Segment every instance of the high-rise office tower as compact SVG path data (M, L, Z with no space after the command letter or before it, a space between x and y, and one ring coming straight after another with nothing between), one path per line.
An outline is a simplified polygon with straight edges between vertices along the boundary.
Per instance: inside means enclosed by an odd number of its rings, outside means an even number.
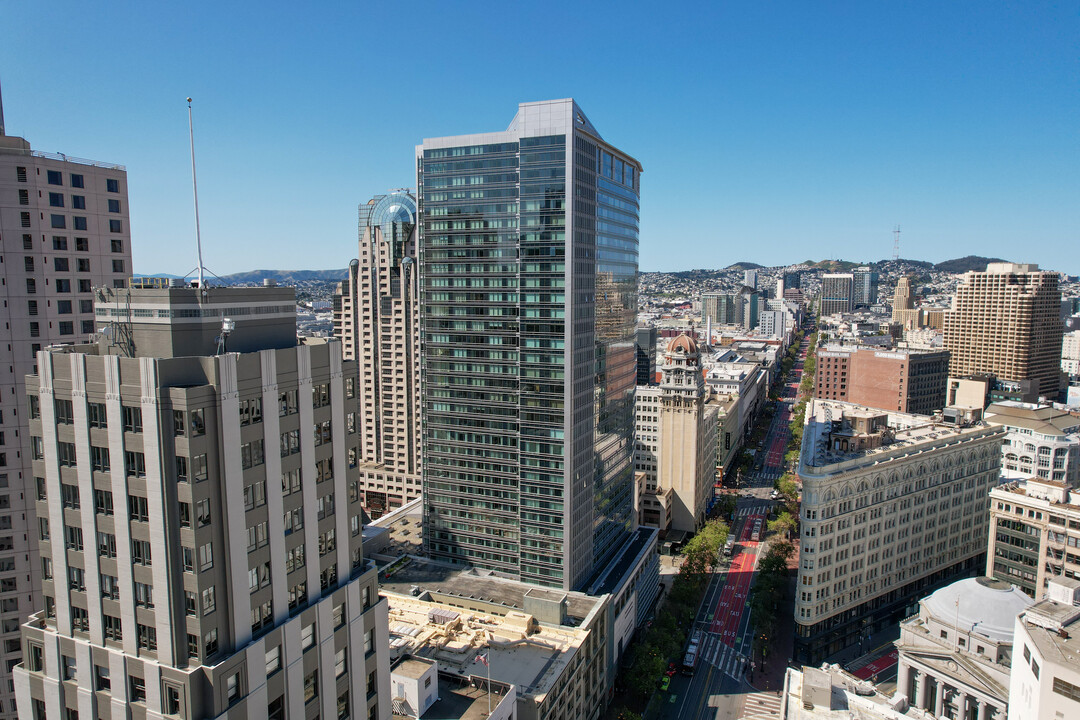
M636 385L656 385L656 360L657 330L655 326L637 327L636 332L636 350L637 366Z
M580 587L615 552L633 527L633 445L639 182L642 165L604 140L573 99L522 104L506 131L425 140L417 149L420 232L424 504L425 546L434 558L487 568L527 582L566 588Z
M852 307L869 307L877 303L878 295L879 274L869 267L864 266L855 269L852 273Z
M849 312L854 308L853 293L854 276L850 273L827 273L822 276L822 285L820 303L820 312L822 316L840 313Z
M168 287L104 293L97 307L100 341L39 352L39 373L28 382L34 501L38 517L33 530L40 542L43 607L23 628L24 664L14 669L19 708L28 717L73 718L179 717L184 718L391 717L387 604L378 598L377 569L363 558L358 488L355 367L342 360L338 341L295 341L295 291L290 288L210 288Z
M130 230L128 221L127 180L124 166L35 151L22 137L5 136L0 129L0 240L5 261L0 265L0 313L5 339L0 345L0 366L9 369L0 379L0 657L0 718L14 718L16 711L9 670L21 657L18 625L41 604L37 544L33 539L34 507L32 502L29 435L25 404L25 376L35 371L37 351L52 344L80 341L94 331L94 287L124 287L131 272Z
M1039 270L1035 264L990 263L984 272L967 272L956 290L951 309L944 313L944 347L951 352L950 377L987 373L1002 381L1015 382L1031 381L1039 395L1056 400L1061 384L1060 364L1063 330L1060 314L1060 297L1057 273Z
M757 269L748 269L744 271L744 275L743 284L757 291L758 273Z
M335 335L348 345L344 356L357 360L360 443L360 478L365 508L374 518L420 496L420 443L418 291L416 272L416 200L408 191L400 190L375 197L359 208L359 258L350 265L349 275L335 294Z

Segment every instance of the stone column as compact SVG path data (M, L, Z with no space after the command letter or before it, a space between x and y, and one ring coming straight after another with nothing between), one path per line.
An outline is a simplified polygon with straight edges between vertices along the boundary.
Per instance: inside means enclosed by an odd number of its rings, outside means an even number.
M968 695L958 689L955 694L955 699L957 711L955 716L959 720L968 720L967 709L967 705Z
M912 701L911 684L912 668L906 664L901 663L898 670L897 692L908 697L909 701Z
M926 671L918 670L918 683L916 695L917 699L915 705L921 709L929 709L927 705L928 701L928 692L930 681L930 676Z
M978 709L976 717L976 720L990 720L992 711L992 707L987 704L985 700L977 700Z
M944 705L946 686L941 680L938 680L936 687L935 708L934 713L936 717L942 717L944 710Z

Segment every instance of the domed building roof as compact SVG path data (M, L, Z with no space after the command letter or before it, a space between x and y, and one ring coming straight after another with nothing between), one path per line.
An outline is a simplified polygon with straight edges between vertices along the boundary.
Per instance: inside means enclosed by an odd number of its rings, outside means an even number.
M974 626L974 633L984 636L995 642L1011 642L1013 637L1014 621L1019 613L1034 604L1033 600L1017 587L998 579L979 577L960 580L936 591L921 601L928 613L943 623L966 631Z
M687 354L698 354L698 349L696 343L692 338L685 334L681 334L670 342L667 349L668 353L681 352Z

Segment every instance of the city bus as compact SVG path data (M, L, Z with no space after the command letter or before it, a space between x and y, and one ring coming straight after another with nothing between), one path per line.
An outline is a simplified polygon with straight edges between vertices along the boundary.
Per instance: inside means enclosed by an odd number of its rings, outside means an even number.
M762 537L763 523L763 519L757 518L754 523L753 529L751 535L751 541L757 542L761 541Z
M688 643L681 667L681 672L686 675L692 675L696 666L702 635L700 630L694 630Z

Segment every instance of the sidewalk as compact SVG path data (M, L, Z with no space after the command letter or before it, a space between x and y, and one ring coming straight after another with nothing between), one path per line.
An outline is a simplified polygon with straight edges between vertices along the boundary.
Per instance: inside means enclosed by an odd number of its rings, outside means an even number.
M763 669L755 671L752 686L758 691L782 691L785 674L793 655L794 637L794 603L797 590L797 573L799 553L799 541L797 537L792 542L796 550L788 561L789 579L789 589L778 612L779 623L778 636L770 645L770 652Z

